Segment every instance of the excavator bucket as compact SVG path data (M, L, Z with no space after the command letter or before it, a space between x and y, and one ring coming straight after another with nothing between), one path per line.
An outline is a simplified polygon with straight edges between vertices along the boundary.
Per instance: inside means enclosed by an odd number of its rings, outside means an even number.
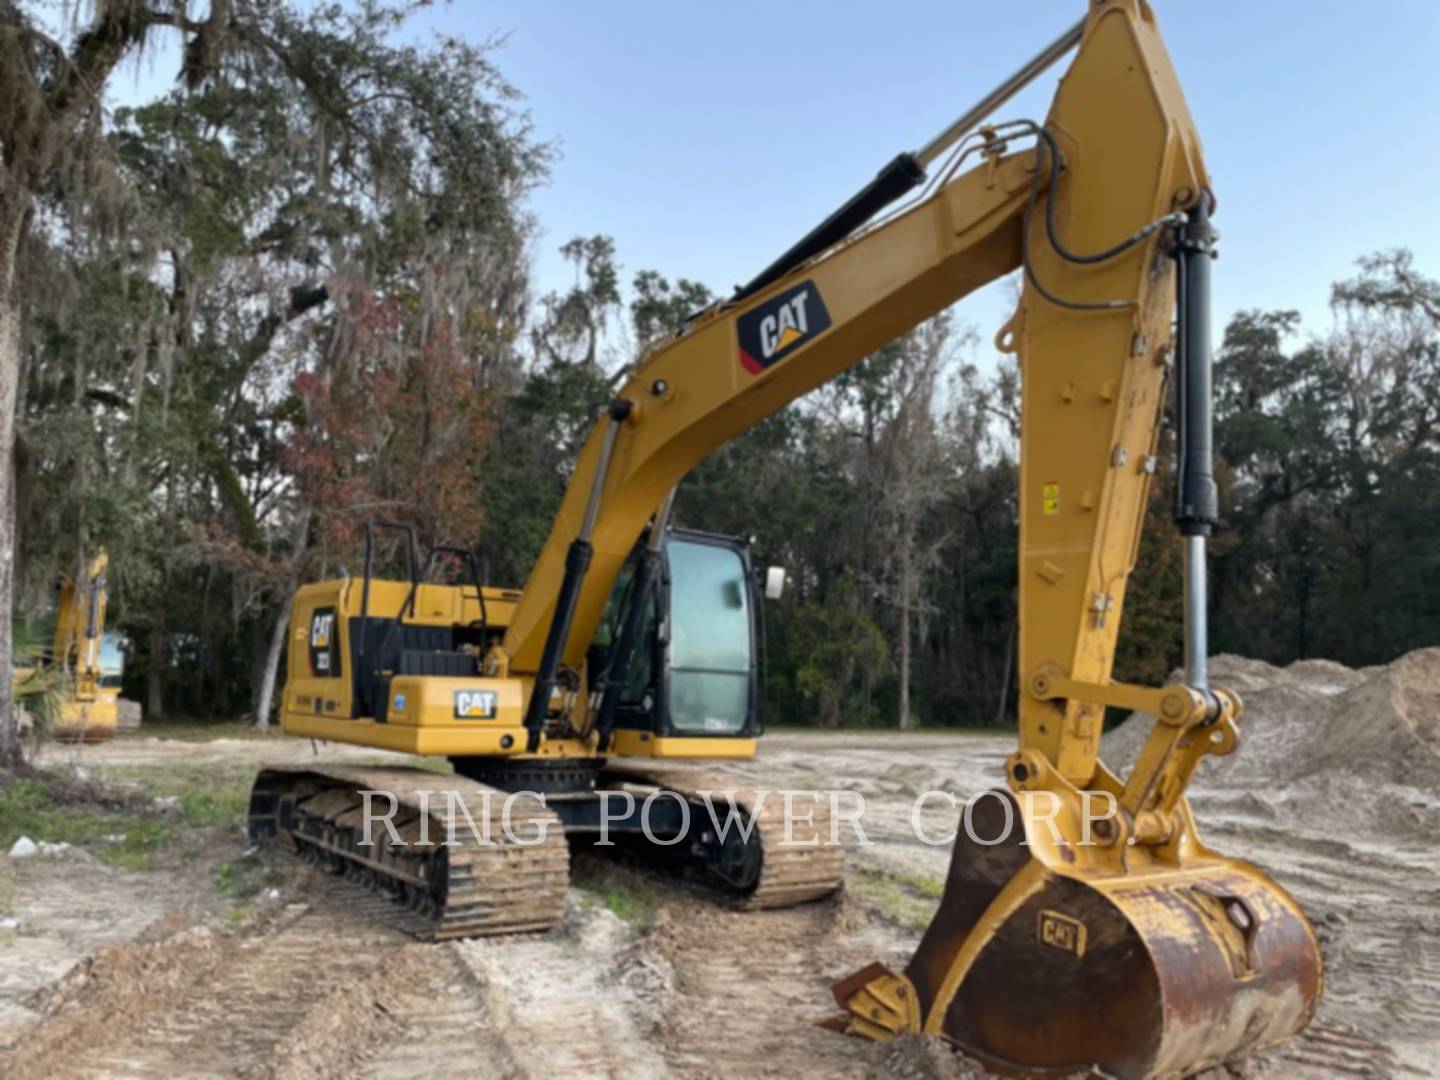
M1009 1075L1064 1075L1095 1066L1116 1077L1183 1076L1263 1048L1301 1029L1311 1018L1320 994L1321 962L1313 930L1291 897L1255 867L1215 855L1192 840L1180 864L1143 864L1118 873L1092 874L1076 856L1050 858L1065 847L1030 843L1034 826L1012 794L997 791L973 805L968 831L962 821L940 907L902 976L874 964L837 984L834 995L847 1014L828 1026L878 1040L913 1031L942 1036L968 1054Z

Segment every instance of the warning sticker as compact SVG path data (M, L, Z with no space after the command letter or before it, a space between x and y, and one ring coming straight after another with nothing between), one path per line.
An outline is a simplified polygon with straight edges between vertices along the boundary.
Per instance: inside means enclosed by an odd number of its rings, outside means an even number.
M1043 485L1042 500L1042 513L1047 516L1058 515L1060 508L1060 483L1052 481Z

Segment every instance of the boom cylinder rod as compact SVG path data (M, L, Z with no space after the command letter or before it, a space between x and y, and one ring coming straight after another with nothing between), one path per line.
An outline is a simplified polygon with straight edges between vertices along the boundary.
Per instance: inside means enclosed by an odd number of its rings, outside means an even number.
M539 748L560 661L566 646L583 582L593 557L592 536L606 479L620 427L631 411L632 402L619 398L609 406L610 423L605 432L579 533L568 548L564 572L525 718L527 733L527 751L532 753Z
M1218 521L1218 494L1213 475L1213 389L1210 320L1211 312L1210 265L1214 255L1214 233L1209 221L1208 194L1187 212L1177 252L1179 377L1178 384L1179 455L1175 519L1185 540L1184 614L1186 683L1197 690L1208 691L1208 621L1206 567L1206 541Z
M1198 535L1184 537L1184 637L1186 684L1195 689L1208 690L1208 632L1206 538Z
M1008 78L912 155L922 169L926 168L997 109L1008 101L1052 66L1078 44L1082 38L1086 20L1082 18L1038 53Z

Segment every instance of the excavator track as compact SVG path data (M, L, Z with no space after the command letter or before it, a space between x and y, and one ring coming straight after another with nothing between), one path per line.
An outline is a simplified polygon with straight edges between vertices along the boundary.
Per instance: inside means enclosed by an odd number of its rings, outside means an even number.
M411 768L326 767L268 768L258 775L250 798L249 833L253 841L273 843L338 874L367 885L396 901L394 924L424 941L552 929L563 920L569 868L568 848L559 818L530 797L508 803L509 793L474 781ZM373 825L371 845L364 845L364 791L394 794L394 836L378 819ZM390 804L383 794L372 796L373 813L384 815Z
M844 846L833 833L830 801L794 797L790 833L786 838L786 809L782 791L737 787L733 777L685 767L651 767L626 765L606 767L601 774L601 783L608 788L671 791L683 796L691 805L696 822L709 820L703 797L709 794L722 821L727 813L723 800L735 806L746 820L754 812L756 828L742 850L709 867L709 884L719 882L740 909L753 910L786 908L826 898L842 888L844 871Z

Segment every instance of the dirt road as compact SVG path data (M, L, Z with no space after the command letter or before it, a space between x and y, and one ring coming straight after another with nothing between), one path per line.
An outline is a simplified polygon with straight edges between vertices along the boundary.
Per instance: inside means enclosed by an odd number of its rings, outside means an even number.
M102 865L80 851L11 869L9 908L22 925L0 949L0 1070L9 1077L130 1076L758 1076L971 1076L968 1065L917 1039L888 1047L839 1038L813 1026L832 1011L828 989L834 979L873 959L903 966L935 901L949 851L915 839L910 820L916 796L934 788L963 796L992 785L1011 743L1004 737L779 734L765 738L761 760L731 767L748 785L853 790L865 798L867 844L852 851L850 885L840 899L789 911L746 913L723 910L682 886L578 852L565 925L549 934L424 946L385 925L386 903L309 869L280 867L280 877L240 911L215 897L215 867L247 859L239 835L173 871L129 872ZM1196 803L1209 840L1221 850L1245 852L1294 891L1320 927L1329 970L1320 1018L1298 1042L1242 1070L1256 1076L1408 1076L1440 1073L1433 1031L1440 1020L1440 875L1431 845L1307 830L1249 792L1201 790ZM197 743L131 738L85 751L89 766L304 761L311 744L287 740ZM953 826L953 812L936 800L920 821L937 836ZM326 757L374 758L325 747Z

